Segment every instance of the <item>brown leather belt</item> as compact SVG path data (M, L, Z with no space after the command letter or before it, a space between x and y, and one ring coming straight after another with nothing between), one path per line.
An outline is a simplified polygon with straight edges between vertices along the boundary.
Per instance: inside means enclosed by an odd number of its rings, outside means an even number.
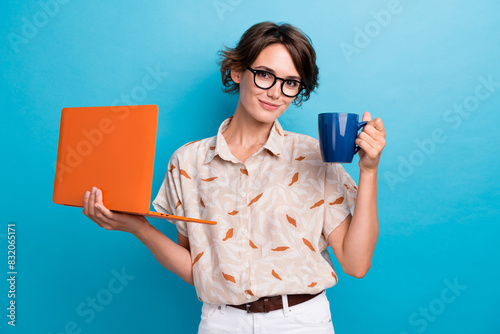
M278 310L283 308L282 300L282 296L275 296L271 297L263 297L253 302L239 305L228 305L228 306L247 311L247 313L266 313L271 311ZM287 295L288 299L288 306L293 306L307 301L317 296L323 292L322 290L321 292L312 295L310 294L303 294Z

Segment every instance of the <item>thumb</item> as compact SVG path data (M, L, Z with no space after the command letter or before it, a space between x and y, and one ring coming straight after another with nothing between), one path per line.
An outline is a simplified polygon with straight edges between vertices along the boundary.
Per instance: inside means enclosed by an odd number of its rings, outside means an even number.
M369 121L371 120L371 116L370 112L367 111L363 113L362 121Z

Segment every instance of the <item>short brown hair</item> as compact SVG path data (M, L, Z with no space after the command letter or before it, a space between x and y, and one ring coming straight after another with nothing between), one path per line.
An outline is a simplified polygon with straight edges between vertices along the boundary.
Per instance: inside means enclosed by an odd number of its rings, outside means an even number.
M301 93L297 96L293 102L295 105L300 106L302 102L308 100L311 92L318 87L318 76L319 70L316 64L316 54L310 38L299 29L287 23L279 24L271 22L261 22L250 27L243 35L235 48L231 48L224 46L225 50L219 51L219 62L223 85L223 92L234 93L239 92L239 84L235 83L231 78L231 67L243 72L258 56L263 49L272 44L278 43L284 45L290 53L294 64L301 78L304 88Z

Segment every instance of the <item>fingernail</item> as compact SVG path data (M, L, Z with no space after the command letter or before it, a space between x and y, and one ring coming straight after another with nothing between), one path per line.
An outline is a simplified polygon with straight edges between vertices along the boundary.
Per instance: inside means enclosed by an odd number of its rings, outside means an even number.
M87 198L90 196L90 192L88 191L86 191L84 197Z

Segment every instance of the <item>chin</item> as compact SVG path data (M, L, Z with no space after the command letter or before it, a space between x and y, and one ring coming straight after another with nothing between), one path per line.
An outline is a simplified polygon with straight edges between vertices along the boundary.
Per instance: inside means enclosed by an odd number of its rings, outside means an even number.
M258 120L265 123L272 123L282 115L286 110L288 106L284 105L275 110L270 110L263 108L258 102L255 111L256 109L255 118Z
M256 120L262 123L272 124L276 120L282 115L284 111L282 111L279 109L275 111L263 110L262 108L254 117Z

